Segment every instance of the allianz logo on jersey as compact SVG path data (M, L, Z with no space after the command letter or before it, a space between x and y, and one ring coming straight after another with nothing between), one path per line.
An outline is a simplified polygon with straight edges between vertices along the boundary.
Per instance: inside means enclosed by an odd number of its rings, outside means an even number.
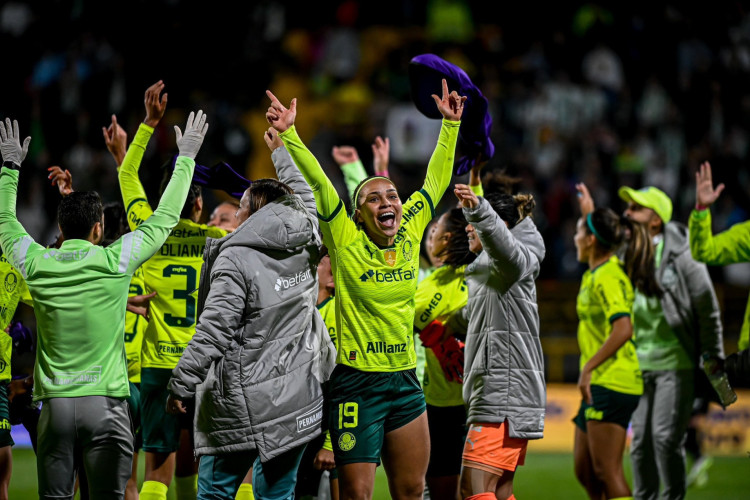
M361 275L359 279L363 282L366 282L372 278L374 282L381 283L400 282L416 279L416 274L413 269L399 269L383 272L379 270L374 270L370 269Z
M309 269L303 272L299 272L291 277L277 277L276 283L274 287L277 292L291 288L292 288L313 278Z

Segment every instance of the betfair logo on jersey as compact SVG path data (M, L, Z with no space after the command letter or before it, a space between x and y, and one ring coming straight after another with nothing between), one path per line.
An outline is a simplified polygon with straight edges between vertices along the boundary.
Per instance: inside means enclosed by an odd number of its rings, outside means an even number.
M389 344L385 342L379 341L377 342L368 342L367 344L366 353L372 353L376 354L385 353L389 354L394 353L406 353L406 343Z
M281 277L277 278L276 283L274 287L277 292L291 288L296 286L311 279L311 273L309 269L303 272L299 272L291 277Z
M411 269L398 269L392 271L382 272L378 270L368 270L359 277L362 282L366 282L372 278L374 278L374 282L380 283L401 282L415 279L415 272Z
M158 343L158 350L159 354L171 356L178 355L182 355L188 344L184 343L160 341Z

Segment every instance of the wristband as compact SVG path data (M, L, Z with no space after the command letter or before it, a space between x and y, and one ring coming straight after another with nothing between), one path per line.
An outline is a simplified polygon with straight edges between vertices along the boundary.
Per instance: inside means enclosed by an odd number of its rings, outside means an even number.
M13 161L7 160L2 163L2 167L4 168L8 168L14 170L20 171L21 166Z
M701 205L698 203L696 203L695 208L695 210L700 211L706 210L710 207L709 206L705 206Z

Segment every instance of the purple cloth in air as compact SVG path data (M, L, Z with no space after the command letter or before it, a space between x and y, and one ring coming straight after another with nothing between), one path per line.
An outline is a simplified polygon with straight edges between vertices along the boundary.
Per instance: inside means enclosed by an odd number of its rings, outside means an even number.
M215 189L223 191L238 199L241 199L245 191L253 182L245 178L234 170L231 166L224 162L220 162L211 167L196 164L192 181L195 184L211 189ZM170 169L174 170L177 155L173 155Z
M442 78L446 79L450 91L456 90L459 94L467 97L462 117L458 140L463 156L457 159L455 169L456 175L461 175L469 171L476 161L480 152L484 161L489 160L494 154L494 145L490 138L492 119L488 110L488 102L479 88L474 85L468 75L459 67L433 54L423 54L412 58L409 67L411 97L418 110L427 117L437 119L442 117L431 95L442 96Z

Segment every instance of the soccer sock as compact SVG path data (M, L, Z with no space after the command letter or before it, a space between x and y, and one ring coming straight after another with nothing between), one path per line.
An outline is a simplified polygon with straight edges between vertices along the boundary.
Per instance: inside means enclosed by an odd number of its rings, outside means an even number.
M175 477L176 494L177 500L193 500L197 497L198 487L198 474L184 477Z
M167 500L167 495L168 487L164 484L160 482L156 481L145 481L142 486L139 496L140 500Z
M470 496L465 499L466 500L496 500L496 495L492 492L486 492L479 494Z
M254 500L252 484L246 483L242 483L236 495L235 500Z

